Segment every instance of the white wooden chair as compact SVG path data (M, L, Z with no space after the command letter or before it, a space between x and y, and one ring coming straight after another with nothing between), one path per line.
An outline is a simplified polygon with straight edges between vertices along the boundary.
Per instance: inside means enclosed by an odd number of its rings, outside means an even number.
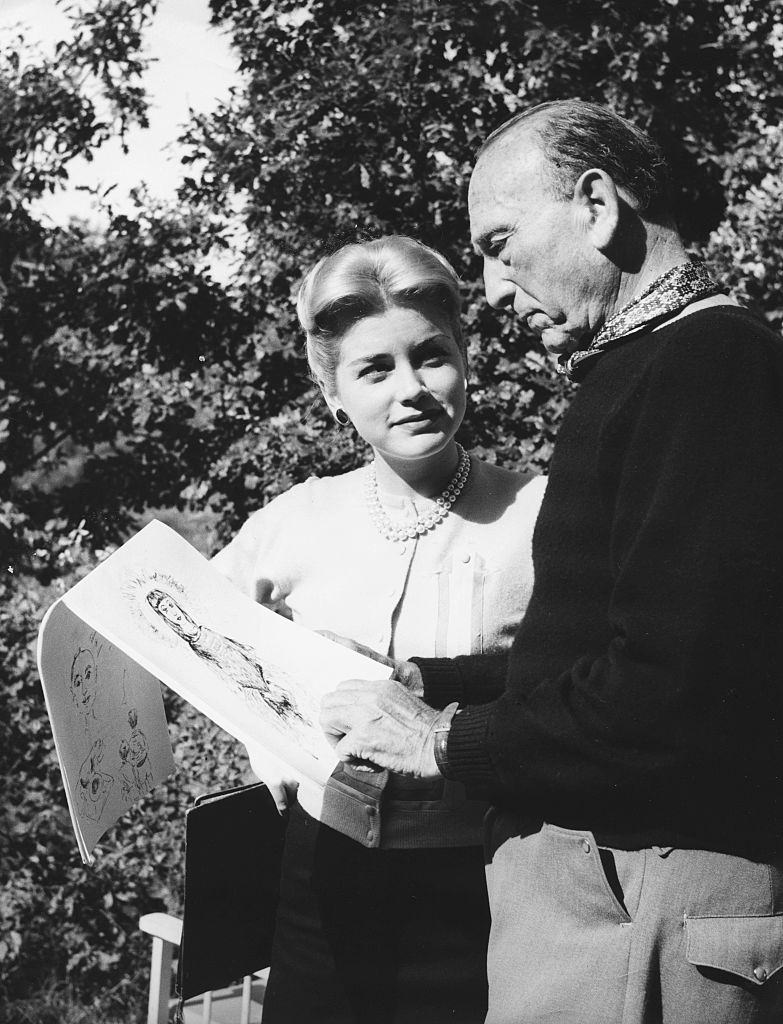
M181 942L182 922L179 918L163 913L152 913L140 917L139 928L152 937L152 949L147 1024L169 1024L177 1004L177 999L171 997L174 955ZM261 1021L261 1009L269 968L255 974L246 976L240 985L207 993L186 1001L183 1007L183 1019L186 1024L256 1024Z

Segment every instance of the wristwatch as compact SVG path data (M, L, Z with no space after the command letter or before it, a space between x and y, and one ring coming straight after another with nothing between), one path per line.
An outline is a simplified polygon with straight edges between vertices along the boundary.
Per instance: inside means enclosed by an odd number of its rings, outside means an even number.
M442 721L434 728L434 756L437 768L443 777L450 778L450 766L448 756L448 742L451 726L454 718L459 712L458 702L454 702L444 709Z

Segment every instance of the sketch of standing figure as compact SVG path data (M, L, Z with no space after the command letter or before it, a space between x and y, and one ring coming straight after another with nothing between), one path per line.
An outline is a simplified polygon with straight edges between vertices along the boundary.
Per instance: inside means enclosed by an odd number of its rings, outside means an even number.
M138 713L134 707L128 710L128 719L131 730L128 740L129 758L134 780L140 794L148 793L153 788L153 777L149 757L149 746L145 735L138 726Z
M207 626L196 622L169 594L159 589L151 589L146 596L147 602L172 631L189 645L191 649L227 682L233 691L239 693L251 706L264 707L273 710L282 723L289 725L311 723L303 716L290 692L268 680L253 648L240 642L226 637Z
M138 789L130 761L130 746L127 739L123 738L119 745L118 752L120 760L120 777L121 795L124 800L128 801L132 801L134 794L138 796Z

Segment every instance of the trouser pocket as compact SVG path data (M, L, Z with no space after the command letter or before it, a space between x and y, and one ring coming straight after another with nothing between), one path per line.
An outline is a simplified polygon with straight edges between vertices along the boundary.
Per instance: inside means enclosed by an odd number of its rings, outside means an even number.
M686 960L702 972L732 975L761 987L783 968L783 914L765 916L709 917L685 917L686 945Z
M591 920L625 924L632 920L626 905L623 885L619 877L614 852L599 847L592 832L569 829L547 823L543 826L542 834L546 839L552 866L555 871L559 865L563 881L565 897L570 904L574 913L586 923ZM631 863L623 863L624 874L632 873L638 865ZM639 869L643 870L643 852L639 852Z

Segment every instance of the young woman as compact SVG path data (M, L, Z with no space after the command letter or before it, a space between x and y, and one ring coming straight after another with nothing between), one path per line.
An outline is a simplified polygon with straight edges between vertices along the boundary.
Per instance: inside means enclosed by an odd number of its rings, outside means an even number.
M338 424L356 430L373 452L368 466L336 477L313 478L281 495L251 517L233 541L215 557L215 564L247 593L309 627L334 632L394 658L455 655L508 649L532 589L531 537L544 486L543 478L513 473L469 456L454 439L466 409L466 357L461 328L458 277L437 252L407 237L391 236L345 247L314 265L304 280L297 303L311 369ZM468 800L458 784L430 784L344 765L335 770L320 809L302 784L290 809L273 960L264 1008L264 1024L481 1023L486 1010L486 947L489 924L481 842L482 802ZM251 752L254 766L263 778L271 769Z

